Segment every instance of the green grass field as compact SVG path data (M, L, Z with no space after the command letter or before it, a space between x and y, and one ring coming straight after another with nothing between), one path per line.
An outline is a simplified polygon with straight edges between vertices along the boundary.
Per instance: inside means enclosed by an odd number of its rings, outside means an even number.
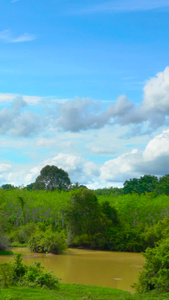
M0 289L0 300L28 300L26 299L33 300L165 300L169 299L169 293L161 295L156 293L149 293L142 295L131 295L130 293L116 289L93 286L74 284L61 284L59 290L57 291L33 288L19 287L13 287L6 289Z

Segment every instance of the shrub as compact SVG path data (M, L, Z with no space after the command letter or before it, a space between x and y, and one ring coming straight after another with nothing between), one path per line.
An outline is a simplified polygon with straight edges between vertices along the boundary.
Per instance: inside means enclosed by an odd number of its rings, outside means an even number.
M138 280L138 283L134 284L134 288L135 287L137 292L142 293L155 289L158 289L165 292L169 292L169 237L161 242L154 248L147 248L144 254L146 261L144 266L144 270L141 273Z
M29 223L27 224L22 226L21 225L17 231L15 228L15 231L11 232L10 237L10 241L15 243L17 242L21 244L29 243L28 242L28 241L30 238L32 234L36 229L36 225L33 223Z
M35 287L42 287L50 289L57 289L59 286L59 279L53 275L49 272L44 272L40 262L34 262L34 265L29 267L22 263L22 256L21 254L17 254L15 260L13 264L10 262L11 263L0 264L0 285L7 288L10 285L24 286Z
M0 263L0 286L2 286L4 288L8 288L13 282L13 272L14 270L12 264L8 263Z
M46 232L40 231L39 230L30 238L29 242L29 246L31 250L31 251L35 252L59 254L62 254L67 248L66 238L63 232L57 233L59 232L54 232L50 229L49 228Z
M43 267L41 267L41 263L39 262L34 262L34 265L28 268L28 270L23 277L21 283L21 285L34 287L38 286L41 287L45 287L49 289L57 289L59 285L59 279L52 275L51 273L43 272Z

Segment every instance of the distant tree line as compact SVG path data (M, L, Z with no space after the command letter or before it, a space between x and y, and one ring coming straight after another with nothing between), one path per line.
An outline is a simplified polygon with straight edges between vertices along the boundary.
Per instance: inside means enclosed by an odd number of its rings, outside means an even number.
M125 181L122 188L115 187L105 188L100 188L95 190L95 195L112 195L116 196L134 193L140 194L139 195L147 193L154 193L154 196L160 195L162 194L169 195L169 174L163 176L158 178L157 176L153 175L145 175L139 178L134 178ZM67 191L74 190L82 188L87 188L86 186L78 183L72 184L70 179L68 173L61 168L51 165L46 165L40 172L40 174L33 183L29 184L23 188L30 191L37 190L42 190L53 191L57 189ZM1 185L1 189L5 190L9 190L18 189L14 185L8 184ZM24 187L19 187L22 188Z
M157 176L151 175L145 175L139 178L135 178L128 180L124 181L123 188L112 188L114 187L94 190L97 195L109 195L113 194L114 196L130 194L135 193L140 194L138 195L149 193L154 193L154 196L165 194L165 195L169 195L169 174L168 174L158 178Z

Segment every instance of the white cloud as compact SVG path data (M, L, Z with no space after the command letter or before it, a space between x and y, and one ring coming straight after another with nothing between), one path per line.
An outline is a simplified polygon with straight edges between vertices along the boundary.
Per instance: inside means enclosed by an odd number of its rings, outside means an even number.
M145 147L143 151L133 147L132 150L125 152L123 147L123 154L108 160L104 163L96 162L95 163L79 154L73 154L61 152L54 155L47 159L43 159L36 163L39 160L34 159L34 163L21 165L23 164L15 165L11 163L5 164L0 164L0 180L1 184L6 183L11 183L18 186L23 184L25 185L35 181L36 177L40 174L40 170L47 165L54 165L67 171L71 179L72 183L78 182L92 188L116 186L120 186L126 180L135 177L139 177L145 174L151 174L161 176L168 173L169 157L169 128L150 140Z
M105 182L118 181L124 181L131 178L135 177L139 177L145 174L153 174L159 176L169 173L168 167L169 161L169 129L165 130L159 135L150 140L146 147L144 151L139 151L137 148L116 158L105 162L101 168L101 177L100 175L101 180Z
M153 131L161 126L169 126L169 67L166 67L166 69L147 81L144 90L143 100L141 104L136 105L132 102L124 95L119 96L115 102L115 103L110 104L105 108L99 103L90 99L84 99L68 100L67 102L60 106L60 115L56 115L56 122L54 126L62 128L64 130L76 132L82 130L99 129L108 124L111 125L117 124L126 125L132 125L131 129L131 133L142 134Z
M146 134L152 132L160 127L169 126L169 66L164 71L159 73L154 77L150 78L146 83L144 88L143 101L139 104L135 104L124 95L119 96L117 99L108 105L102 101L98 101L87 98L78 98L74 100L44 98L36 96L22 96L23 101L27 104L25 111L34 110L37 114L37 118L42 117L42 110L44 117L38 131L36 130L33 132L44 132L47 127L48 132L55 132L60 129L64 131L72 132L76 133L82 131L88 131L100 129L106 126L114 126L117 124L124 126L128 126L128 135ZM14 102L13 98L18 98L18 96L11 94L0 94L0 103L9 104ZM26 113L19 117L22 124L23 125L25 117L25 125L31 117L31 114ZM10 112L9 109L5 108L0 113L1 117L5 112L8 120ZM6 133L6 129L1 128L1 134ZM32 118L36 117L32 113ZM3 127L6 126L6 122L5 122ZM24 135L25 130L23 132Z
M0 171L1 173L6 172L7 172L11 169L11 165L9 164L0 163Z
M16 97L9 108L3 107L0 111L0 135L8 133L12 136L29 136L36 133L36 134L44 128L46 126L42 123L44 122L43 117L36 113L28 110L24 111L25 107L27 110L27 104L20 95L19 97Z
M166 67L164 71L162 72L157 73L156 77L152 78L148 80L144 88L144 93L143 106L146 111L151 112L157 112L165 114L169 113L169 67Z
M138 1L132 0L128 1L122 0L117 0L111 1L104 1L104 3L99 3L93 4L87 7L87 6L81 9L77 9L72 12L74 14L83 14L102 13L124 12L141 11L152 10L160 8L165 8L169 6L169 4L168 0L151 0L147 1L147 0Z
M158 158L164 156L169 156L169 129L168 129L164 131L159 135L157 136L148 143L143 154L143 157L145 161L153 161Z
M32 41L36 39L37 38L36 35L27 33L22 34L18 36L14 36L11 32L10 30L3 30L5 31L0 31L0 40L1 40L7 43L19 43Z

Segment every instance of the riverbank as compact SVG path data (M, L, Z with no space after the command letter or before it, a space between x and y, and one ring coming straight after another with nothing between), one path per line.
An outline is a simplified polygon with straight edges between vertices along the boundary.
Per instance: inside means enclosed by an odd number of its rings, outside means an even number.
M0 299L3 300L83 300L140 300L165 300L169 299L169 293L165 294L149 293L140 295L133 295L128 292L116 289L110 288L106 288L94 286L75 284L61 284L59 290L57 291L41 289L22 287L13 287L6 289L0 289Z

